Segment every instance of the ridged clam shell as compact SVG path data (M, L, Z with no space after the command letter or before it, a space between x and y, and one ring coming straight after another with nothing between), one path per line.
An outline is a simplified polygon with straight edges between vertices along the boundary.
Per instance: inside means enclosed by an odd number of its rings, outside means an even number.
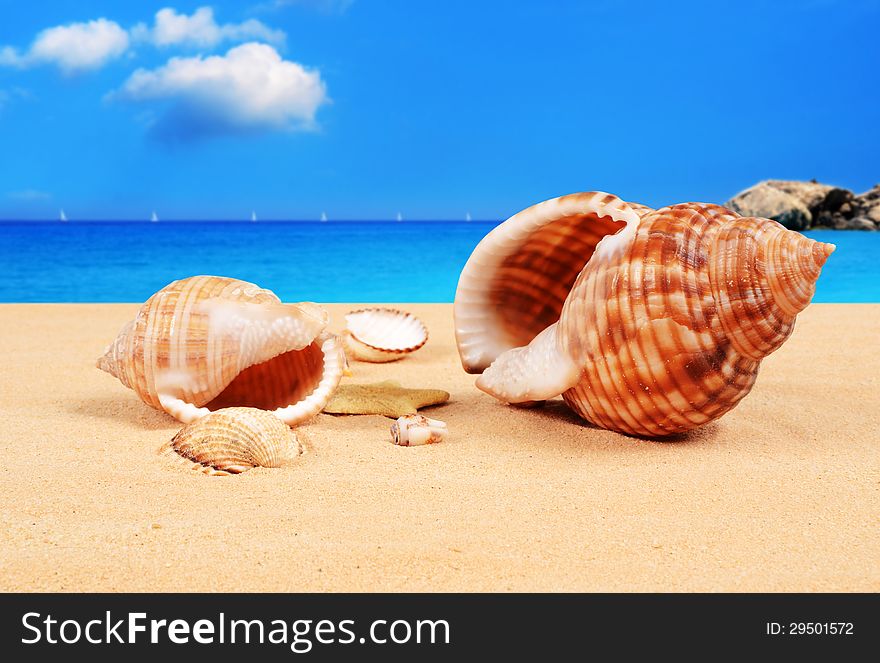
M213 276L197 276L173 282L152 296L141 308L135 319L126 325L98 362L98 367L118 378L126 386L133 389L144 402L187 423L222 407L245 405L273 411L290 426L316 415L328 401L343 374L344 354L338 339L324 331L328 320L327 312L312 303L284 304L270 291L237 279Z
M346 316L346 329L343 335L344 346L349 356L362 361L382 363L397 360L421 348L428 340L428 331L422 321L410 313L391 308L374 307L349 312Z
M462 276L464 301L456 301L456 323L469 325L458 334L462 362L479 370L485 361L492 362L476 382L478 387L502 400L513 403L543 400L562 393L567 403L586 420L605 428L639 436L661 437L686 431L718 418L735 406L753 387L761 360L782 345L792 332L796 315L810 303L821 268L835 247L816 242L767 219L743 218L718 205L687 203L644 213L622 214L626 227L584 252L582 267L565 298L558 323L551 324L517 348L505 349L511 338L487 310L481 325L471 308L479 290L489 293L502 287L511 310L517 312L525 340L536 326L526 318L537 310L535 288L520 285L529 279L499 283L497 267L514 263L518 256L544 252L548 259L567 261L563 270L530 258L524 269L538 269L537 281L551 280L551 274L568 274L574 257L551 249L531 246L533 227L549 228L558 220L559 201L539 205L509 219L481 242ZM597 215L597 205L621 206L605 194L580 194L576 204ZM522 235L527 246L503 240ZM547 297L555 310L559 296L553 292Z
M264 410L244 407L232 407L215 411L181 429L174 438L160 449L160 454L178 461L185 467L211 475L218 476L241 473L254 467L278 467L293 459L301 453L301 448L293 431L276 416Z

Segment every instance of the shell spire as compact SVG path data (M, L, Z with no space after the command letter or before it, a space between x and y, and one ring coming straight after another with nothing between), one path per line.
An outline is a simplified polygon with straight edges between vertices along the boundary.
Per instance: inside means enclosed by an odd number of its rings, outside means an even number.
M827 260L836 248L833 244L815 241L799 233L783 229L779 234L781 239L772 245L773 250L767 252L768 275L772 275L771 284L771 291L777 304L791 315L796 315L806 308L815 293L815 286L822 268Z
M718 307L719 319L729 340L739 353L759 361L779 348L792 332L796 316L809 304L815 292L815 285L825 261L835 249L834 245L817 242L795 231L788 230L776 222L746 216L717 230L711 250L710 275L713 296Z
M131 384L129 380L128 373L126 369L127 363L124 358L126 350L132 342L131 339L133 333L134 321L130 321L121 329L114 341L107 346L104 352L98 359L96 363L96 367L105 372L120 380L124 386L131 388Z

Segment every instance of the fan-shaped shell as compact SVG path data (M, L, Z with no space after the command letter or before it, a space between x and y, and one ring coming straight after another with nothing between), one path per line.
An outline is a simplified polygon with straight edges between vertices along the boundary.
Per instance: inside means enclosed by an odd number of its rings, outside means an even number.
M141 308L134 320L127 324L98 361L98 367L115 376L150 406L163 410L187 423L222 407L251 406L272 411L290 426L316 415L328 401L343 374L344 354L337 338L325 332L328 314L314 303L282 304L274 293L247 282L225 277L197 276L173 282L152 296Z
M186 426L177 433L174 438L160 449L160 454L176 460L189 468L211 475L238 474L254 467L278 467L293 459L302 452L294 432L276 416L264 410L244 407L233 407L217 410Z
M582 267L565 298L560 320L528 339L523 347L503 350L511 335L498 340L491 312L483 329L476 325L459 334L459 347L464 362L473 361L470 346L461 342L484 334L483 347L502 349L476 382L480 388L508 403L542 400L562 393L567 403L585 419L605 428L642 436L663 436L686 431L719 417L736 405L752 389L761 359L779 347L791 334L796 316L811 300L819 273L834 246L815 242L768 219L743 218L717 205L687 203L640 214L625 214L625 228L584 251ZM561 203L537 205L502 224L500 238L525 234L525 247L507 244L515 253L504 256L505 247L489 234L474 255L495 254L492 261L469 262L461 280L489 292L501 286L493 266L515 263L517 255L545 251L548 260L568 259L563 269L531 258L527 264L539 272L531 281L551 281L554 274L569 274L574 257L552 248L531 246L530 233L504 226L528 220L528 227L550 228L556 221L537 208L554 209ZM519 317L526 317L535 311L536 290L507 284L505 298ZM592 211L608 194L579 194L579 204ZM522 319L522 339L532 334L534 323ZM559 297L549 297L554 310Z
M343 335L344 346L349 356L363 361L374 362L387 362L399 359L421 348L428 340L428 331L422 321L410 313L391 308L374 307L349 312L346 316L346 329Z

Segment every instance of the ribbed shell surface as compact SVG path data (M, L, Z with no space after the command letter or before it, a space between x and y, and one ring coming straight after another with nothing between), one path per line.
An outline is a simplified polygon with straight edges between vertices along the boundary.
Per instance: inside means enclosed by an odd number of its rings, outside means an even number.
M295 433L277 417L265 410L243 407L232 407L218 410L186 426L178 432L172 440L160 450L162 454L182 461L193 469L212 475L238 474L254 467L278 467L298 455L300 451Z
M173 282L151 297L98 360L98 367L120 379L123 384L133 389L143 401L188 423L209 411L228 406L248 406L272 410L289 425L295 425L317 414L333 394L344 369L344 353L337 339L323 331L329 318L325 310L312 303L282 304L274 293L247 282L225 277L197 276Z
M158 393L164 375L197 375L197 380L183 381L173 386L172 395L200 407L214 399L240 373L239 356L240 341L238 337L211 334L210 314L198 305L209 299L220 299L258 304L277 304L281 301L270 291L236 279L212 276L198 276L173 282L152 296L141 308L135 319L117 339L113 349L118 379L131 388L148 404L161 409Z
M397 360L421 348L428 341L428 330L422 321L411 313L392 308L380 307L372 307L352 311L346 314L346 329L342 336L344 346L347 353L351 358L372 362L385 362Z
M566 301L557 332L565 350L582 371L579 383L563 394L566 402L586 420L606 428L640 436L663 436L686 431L717 418L735 406L753 386L761 359L780 346L791 333L795 316L813 295L815 278L830 249L766 219L741 218L720 206L691 203L664 208L643 216L629 245L611 250L599 249L578 277ZM792 297L792 290L799 292L798 306L780 307L779 297Z

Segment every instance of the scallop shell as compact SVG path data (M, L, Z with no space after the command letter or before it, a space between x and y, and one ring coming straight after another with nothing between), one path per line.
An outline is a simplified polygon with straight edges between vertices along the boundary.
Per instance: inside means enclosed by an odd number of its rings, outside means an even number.
M654 211L638 210L610 194L592 192L548 201L521 212L493 230L478 246L462 273L454 307L459 349L466 370L481 372L477 387L508 403L540 401L560 394L580 416L598 426L638 436L659 437L684 432L716 419L734 407L752 388L761 360L779 347L791 334L797 314L810 303L819 273L834 245L818 243L767 219L741 217L720 206L688 202ZM572 218L579 218L584 238L580 242L562 239L572 227Z
M342 336L345 349L348 355L359 360L378 363L398 360L422 347L428 339L428 331L424 324L415 316L410 313L390 308L367 308L349 312L346 316L346 329Z
M225 277L197 276L173 282L152 296L141 308L135 319L127 324L98 361L98 367L119 379L146 403L188 423L222 407L249 406L271 411L284 422L292 426L318 414L334 392L344 371L344 353L338 338L325 332L328 316L322 308L312 303L282 304L274 293L247 282Z
M173 459L194 470L215 476L238 474L254 467L278 467L293 459L302 452L294 432L277 417L265 410L243 407L232 407L215 411L181 429L174 438L160 449L160 454Z
M448 433L448 428L446 423L439 420L431 419L419 414L400 416L391 426L391 433L392 443L399 446L417 446L438 443L444 440Z

